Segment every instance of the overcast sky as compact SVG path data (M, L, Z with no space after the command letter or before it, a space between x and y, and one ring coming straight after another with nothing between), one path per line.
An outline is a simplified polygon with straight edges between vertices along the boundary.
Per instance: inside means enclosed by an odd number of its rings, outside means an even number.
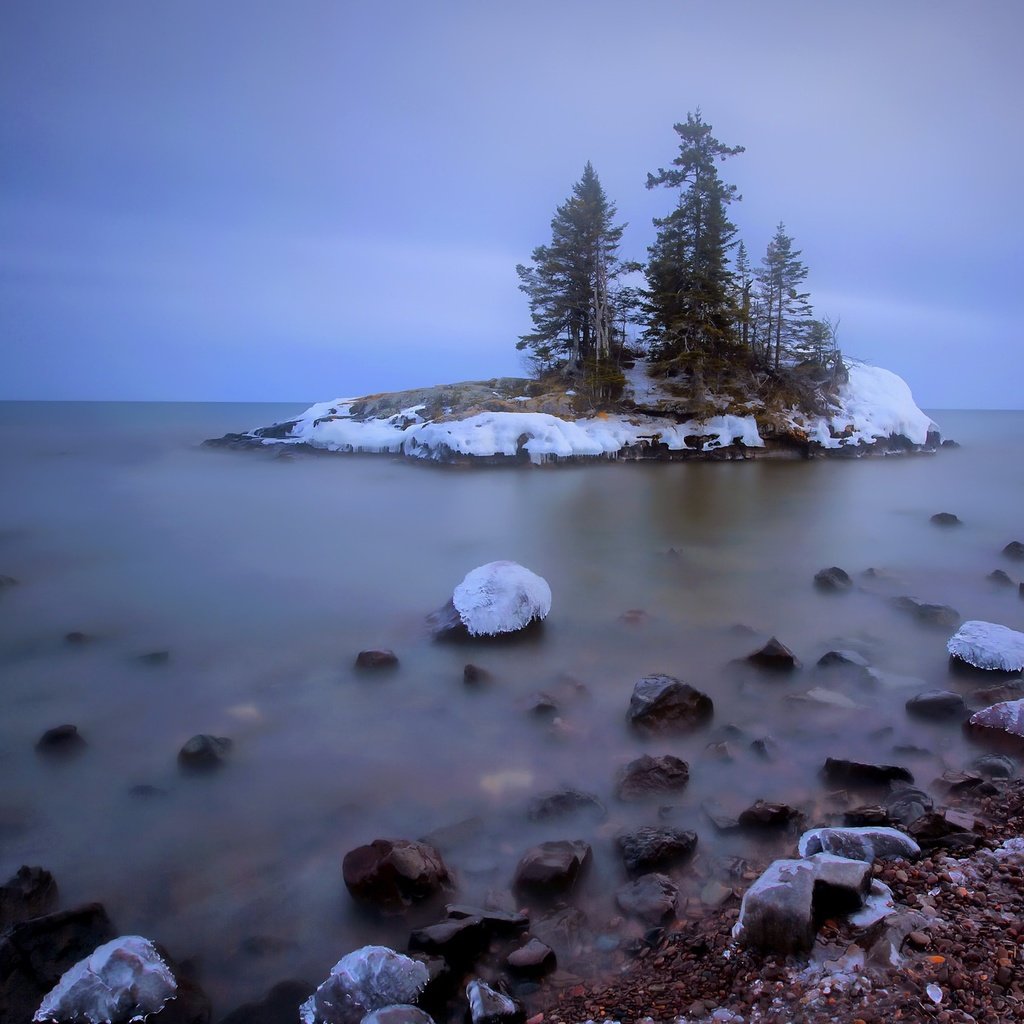
M625 222L623 255L642 260L653 237L652 219L673 205L669 191L645 191L646 173L671 162L677 150L672 124L699 106L722 142L747 148L721 167L745 196L733 215L755 260L781 218L803 252L816 311L839 318L843 350L901 373L924 408L1024 406L1020 300L1024 3L1008 2L743 2L366 0L355 2L21 0L0 7L0 398L303 401L524 371L514 342L530 325L513 267L549 237L550 218L590 159Z

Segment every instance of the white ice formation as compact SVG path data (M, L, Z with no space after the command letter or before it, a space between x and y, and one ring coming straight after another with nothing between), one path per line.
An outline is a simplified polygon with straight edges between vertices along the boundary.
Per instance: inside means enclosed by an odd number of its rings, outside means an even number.
M1024 739L1024 699L996 703L978 711L969 720L969 724L973 726L997 730L1012 736Z
M452 602L468 632L473 636L492 635L513 632L523 628L535 619L544 619L550 611L552 598L550 587L544 579L516 562L501 560L485 564L470 571L454 589Z
M139 936L131 935L120 937L98 947L93 953L70 968L51 992L47 994L33 1018L33 1022L74 1021L83 1024L117 1024L144 1020L148 1014L159 1012L176 995L177 983L169 968L149 940Z
M963 623L946 645L949 653L977 668L990 670L1017 671L1024 669L1024 634L999 624L978 620L971 620Z

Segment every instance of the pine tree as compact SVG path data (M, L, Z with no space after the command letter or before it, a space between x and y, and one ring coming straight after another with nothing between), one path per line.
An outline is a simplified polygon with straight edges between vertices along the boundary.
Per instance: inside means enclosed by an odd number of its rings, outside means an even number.
M529 298L534 331L521 337L516 348L529 349L539 369L549 368L566 359L576 367L607 360L611 352L614 318L612 286L622 269L617 254L624 225L614 225L615 207L608 199L592 166L588 161L569 198L558 207L551 223L551 242L532 251L531 266L516 266L521 289Z
M735 340L736 311L728 255L737 231L725 212L729 203L738 198L735 186L725 184L719 176L716 163L744 151L743 147L727 147L714 138L699 112L688 114L686 123L674 125L681 147L672 167L647 176L647 189L663 185L680 190L677 206L668 216L654 221L659 233L649 250L648 277L648 335L663 358L686 352L717 351Z
M735 301L738 311L737 323L739 330L740 340L744 348L748 349L752 348L750 332L751 324L751 291L754 279L745 245L742 239L738 245L735 263L734 275L736 284Z
M798 287L807 278L808 270L800 258L802 251L793 249L793 239L786 234L784 224L780 222L773 237L769 243L758 272L759 296L764 308L766 320L766 333L763 352L776 371L780 368L783 354L795 353L803 342L811 320L811 309L807 293L798 292Z

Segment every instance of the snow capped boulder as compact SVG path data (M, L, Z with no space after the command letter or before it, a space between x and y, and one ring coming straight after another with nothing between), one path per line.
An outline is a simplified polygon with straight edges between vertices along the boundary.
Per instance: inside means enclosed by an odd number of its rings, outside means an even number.
M90 956L76 964L63 975L55 988L45 997L33 1018L34 1022L74 1022L78 1024L117 1024L144 1019L146 1015L159 1012L177 994L177 983L170 969L150 942L139 936L123 936L98 947Z
M429 980L428 968L422 963L386 947L369 945L349 953L336 964L329 977L299 1009L300 1024L359 1024L366 1015L390 1006L414 1004Z
M467 634L472 637L491 636L514 633L547 616L551 607L551 591L547 581L514 561L500 560L483 565L469 572L455 588L450 603L430 618L437 637L454 637Z
M976 728L996 731L1012 737L1024 739L1024 699L1011 701L1004 701L985 708L975 713L969 720L969 725Z
M1024 669L1024 634L999 624L977 620L971 620L963 623L947 644L947 649L952 656L976 668L1012 672Z

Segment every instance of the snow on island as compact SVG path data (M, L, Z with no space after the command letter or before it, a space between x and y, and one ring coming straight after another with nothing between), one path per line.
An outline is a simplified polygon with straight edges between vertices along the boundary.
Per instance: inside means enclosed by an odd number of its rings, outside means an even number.
M673 400L663 385L647 376L644 360L629 371L623 411L575 418L568 404L557 415L551 412L491 410L458 416L453 408L439 408L436 396L472 388L478 406L481 394L495 405L524 406L532 401L527 395L504 396L482 384L454 385L422 392L434 403L416 402L384 416L372 413L388 410L387 396L339 399L312 405L295 420L208 442L228 446L299 445L338 453L388 453L441 462L512 458L536 463L593 457L716 457L715 452L741 458L768 453L764 428L759 426L755 400L746 406L755 410L742 415L724 413L697 420L671 415ZM891 371L847 360L848 380L839 386L828 415L811 415L794 408L782 410L767 433L769 443L807 456L818 450L860 452L883 444L891 452L934 445L936 426L916 405L906 382Z

